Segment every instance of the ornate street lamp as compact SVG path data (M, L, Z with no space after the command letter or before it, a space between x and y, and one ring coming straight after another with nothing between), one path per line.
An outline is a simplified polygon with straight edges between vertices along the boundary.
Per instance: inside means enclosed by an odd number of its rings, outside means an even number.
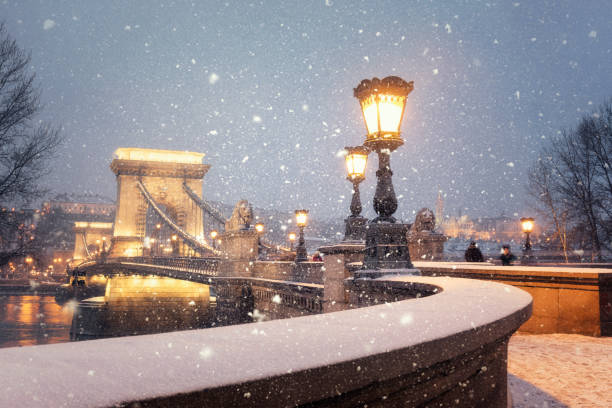
M353 185L353 194L350 208L351 214L345 221L346 226L345 233L345 240L365 240L365 227L366 219L360 216L362 209L360 198L359 185L365 178L365 172L369 150L361 145L357 147L344 147L347 152L345 159L347 171L347 178Z
M308 210L303 209L295 211L296 219L296 223L299 228L300 233L298 245L296 251L296 262L303 262L308 260L307 251L305 245L304 232L304 228L307 224Z
M366 237L366 249L364 267L368 269L395 268L412 268L408 251L406 235L408 226L403 224L396 224L396 220L393 216L398 205L392 182L392 173L390 165L390 154L404 143L400 135L400 129L404 114L407 97L414 88L413 82L407 82L398 77L391 76L381 79L363 80L354 90L354 96L359 100L367 132L364 146L378 154L379 167L377 173L377 185L373 205L378 217L371 221L367 228Z
M523 256L522 263L532 263L532 248L530 240L530 234L533 230L534 224L534 219L529 217L525 218L521 218L520 220L523 233L526 235L525 242L523 248Z
M290 250L293 251L294 247L294 242L296 238L296 236L295 232L290 232L288 236L288 238L290 242Z
M390 153L405 143L400 136L400 130L408 94L413 90L413 82L407 82L398 77L391 76L383 79L374 78L370 80L363 80L354 90L354 96L359 99L367 132L366 139L364 145L371 150L377 152L379 161L379 169L377 173L377 186L374 201L374 208L379 216L375 222L396 222L392 216L397 208L397 201L392 182L392 172L390 166Z
M210 236L212 243L213 248L216 249L217 247L216 243L218 235L218 231L217 230L213 230L210 232Z

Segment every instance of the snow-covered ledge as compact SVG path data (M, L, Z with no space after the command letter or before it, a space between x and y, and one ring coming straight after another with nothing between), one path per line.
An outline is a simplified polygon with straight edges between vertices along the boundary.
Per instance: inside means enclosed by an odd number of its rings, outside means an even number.
M410 281L433 285L441 289L438 294L393 303L319 315L210 329L0 350L0 406L79 407L114 406L139 402L144 406L291 406L308 403L320 406L356 405L361 404L392 406L408 401L412 405L428 402L451 402L456 406L506 406L506 363L507 339L531 314L531 296L518 288L501 284L467 279L398 276L381 279L391 281Z

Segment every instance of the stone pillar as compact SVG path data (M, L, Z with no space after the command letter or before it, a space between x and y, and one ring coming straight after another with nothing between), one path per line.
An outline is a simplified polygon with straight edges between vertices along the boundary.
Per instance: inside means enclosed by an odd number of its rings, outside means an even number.
M142 255L142 239L138 235L138 208L139 204L143 199L140 192L137 187L138 176L132 175L117 174L117 202L116 211L112 241L111 257L134 256Z
M222 257L224 261L220 263L220 276L235 276L248 277L253 275L254 262L257 260L259 250L258 245L259 236L256 230L237 230L223 233L219 235L221 245Z
M428 231L423 231L417 232L409 231L407 234L408 245L412 260L417 261L439 261L443 258L444 244L448 238L444 235L439 233Z
M323 313L344 310L349 307L349 294L345 287L345 279L350 278L351 274L347 265L354 262L363 262L364 256L364 243L351 243L345 242L339 244L321 247L319 250L324 255L324 270L323 274L324 294Z

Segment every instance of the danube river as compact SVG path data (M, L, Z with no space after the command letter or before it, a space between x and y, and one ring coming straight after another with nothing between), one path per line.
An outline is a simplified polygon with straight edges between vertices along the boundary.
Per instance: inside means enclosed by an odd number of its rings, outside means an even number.
M70 330L75 302L69 302L62 306L58 305L53 296L42 296L26 295L12 296L0 295L0 348L64 342L70 341Z

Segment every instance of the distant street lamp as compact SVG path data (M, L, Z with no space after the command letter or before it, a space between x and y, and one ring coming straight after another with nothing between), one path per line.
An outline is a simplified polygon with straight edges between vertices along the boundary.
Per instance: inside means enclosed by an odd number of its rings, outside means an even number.
M210 232L210 236L213 248L216 249L217 247L216 243L218 235L218 231L217 230L213 230Z
M523 256L522 263L531 263L533 259L532 258L532 248L530 240L530 234L533 230L534 226L534 219L529 217L530 218L521 218L520 220L523 233L526 235L525 242L523 248Z
M256 223L255 225L255 229L258 234L262 234L264 231L264 224L262 223Z
M179 248L178 237L175 233L171 236L172 250L173 255L177 255L179 252Z
M304 228L307 224L308 210L301 209L303 210L295 210L296 218L296 223L299 228L300 233L298 245L296 251L296 262L303 262L308 260L307 251L305 245L304 232Z
M363 80L354 90L354 96L359 100L367 132L364 146L378 155L379 167L377 173L377 184L373 204L378 217L371 221L366 233L365 268L370 269L393 268L412 268L406 240L407 225L397 224L393 215L397 209L398 204L392 182L392 173L390 165L390 153L405 143L399 134L406 105L407 97L414 88L413 82L406 82L400 77L390 76L381 80L377 78Z
M353 194L350 208L351 214L345 221L346 226L345 233L345 240L361 240L365 239L365 227L366 219L360 216L362 209L360 198L359 185L365 178L365 172L369 150L361 145L357 147L345 147L347 154L345 158L347 171L347 178L353 185Z
M288 238L290 242L290 250L293 251L294 247L294 242L296 238L296 236L295 232L290 232L288 236Z

